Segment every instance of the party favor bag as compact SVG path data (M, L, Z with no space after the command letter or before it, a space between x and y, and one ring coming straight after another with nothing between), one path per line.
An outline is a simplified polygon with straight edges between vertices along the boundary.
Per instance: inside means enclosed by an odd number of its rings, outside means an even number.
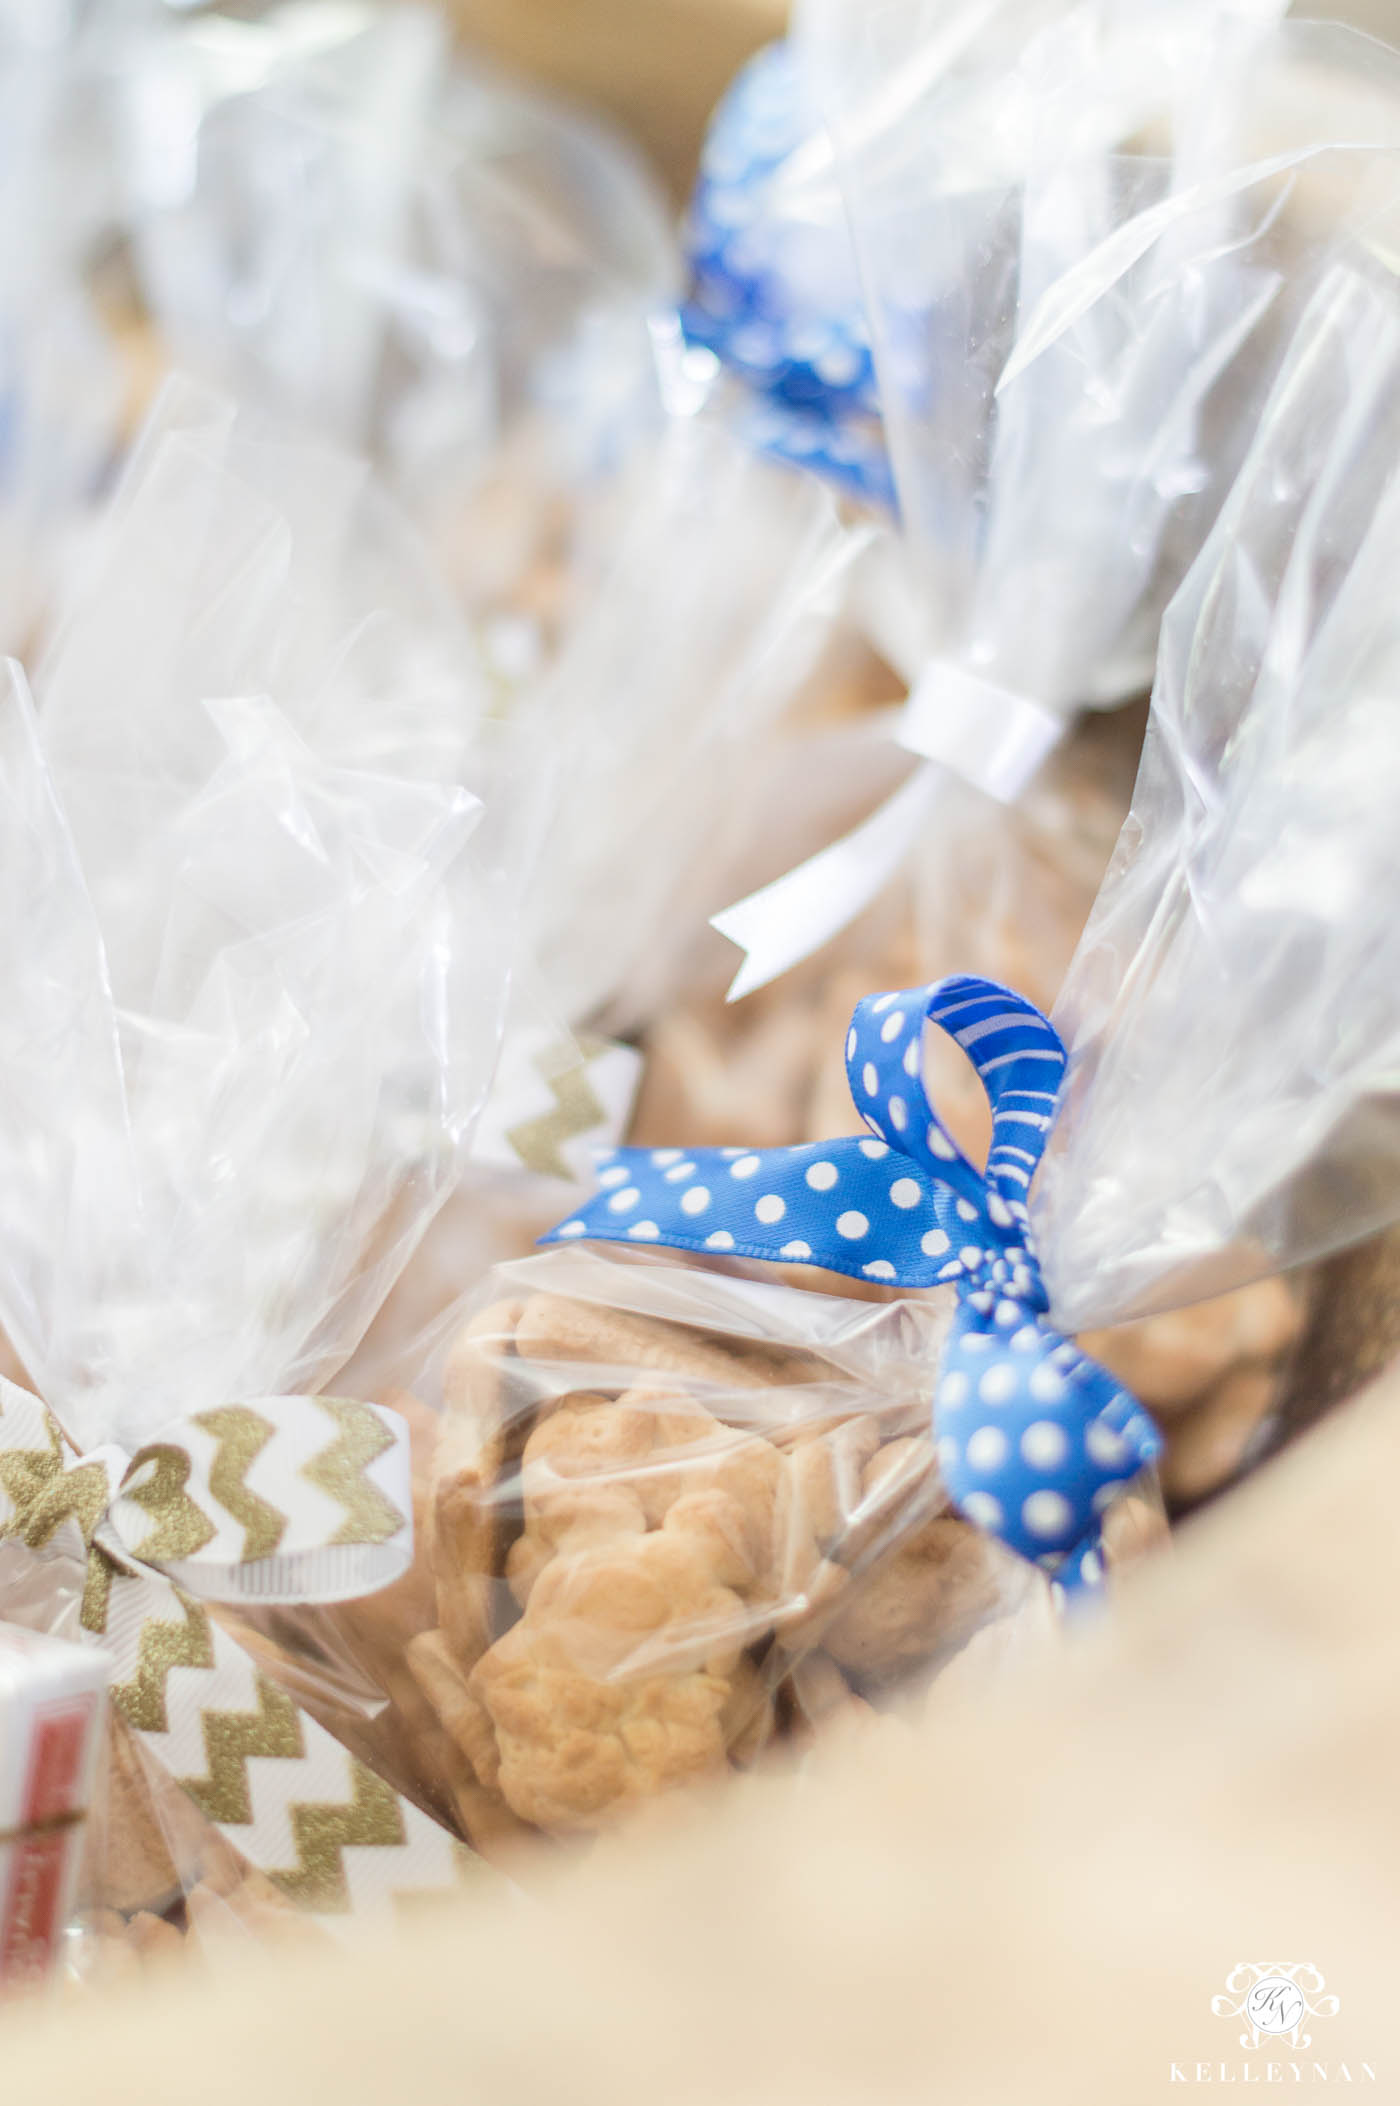
M969 974L860 1000L842 1050L860 1132L789 1148L627 1148L602 1159L598 1193L552 1232L556 1250L499 1273L426 1359L419 1393L445 1412L428 1495L435 1623L406 1647L422 1729L451 1767L460 1821L495 1846L606 1827L671 1789L749 1760L799 1723L960 1661L963 1674L1044 1634L1056 1600L1090 1596L1118 1562L1160 1537L1151 1476L1181 1442L1180 1487L1213 1490L1277 1438L1280 1383L1302 1316L1289 1290L1265 1276L1395 1218L1388 1118L1392 973L1372 909L1387 896L1393 802L1383 724L1394 679L1395 446L1400 315L1380 227L1374 259L1329 274L1303 314L1236 487L1167 616L1146 755L1131 817L1062 1003L1076 1066L1053 1025L1017 993ZM985 1169L957 1144L927 1091L929 1026L967 1057L991 1108ZM839 1275L886 1299L864 1303L734 1271L751 1261ZM1180 1329L1182 1303L1252 1281L1205 1327ZM1167 1441L1128 1382L1153 1386ZM1083 1327L1164 1312L1115 1335ZM589 1250L599 1239L632 1247L629 1260Z
M404 1786L441 1809L482 1853L525 1873L532 1840L598 1834L676 1792L858 1715L946 1663L984 1625L1003 1643L1035 1643L1049 1611L1042 1579L952 1513L936 1470L922 1382L950 1322L945 1299L870 1304L666 1264L566 1249L504 1265L435 1327L414 1377L412 1397L441 1416L427 1489L425 1592L417 1630L387 1628L370 1603L323 1611L313 1628L267 1619L292 1684L316 1662L333 1662L346 1688L379 1689L392 1703L368 1728L330 1719L383 1767L408 1760Z
M864 1134L791 1149L629 1148L604 1153L599 1192L546 1239L562 1247L499 1269L402 1364L414 1402L441 1415L428 1477L418 1629L382 1624L372 1602L264 1626L291 1678L331 1661L347 1686L378 1687L392 1702L375 1724L383 1763L410 1753L413 1789L485 1852L520 1867L532 1837L592 1834L786 1743L922 1688L957 1656L973 1674L1044 1640L1065 1589L1092 1589L1162 1532L1151 1475L1159 1439L1141 1405L1050 1326L1023 1195L1049 1123L1064 1057L1045 1019L1007 991L970 979L861 1002L848 1061ZM985 1176L963 1158L924 1098L918 1058L926 1009L972 1053L996 1108L996 1141ZM881 1298L856 1299L732 1270L749 1258L776 1260L797 1280L814 1264ZM658 1243L696 1252L715 1271L658 1259ZM618 1258L579 1247L593 1237L630 1245ZM928 1422L932 1387L940 1394L936 1441Z
M548 653L572 616L608 531L594 500L660 414L652 325L673 303L678 269L664 206L639 159L596 125L451 50L447 19L425 8L358 5L333 11L291 3L247 20L197 16L150 40L123 83L126 206L137 282L167 350L181 365L367 453L433 544L439 565L470 610L508 623L498 642L501 677L513 681L523 652Z
M205 397L175 396L147 438L29 694L12 666L0 719L0 1030L6 1086L0 1116L0 1317L32 1388L0 1388L0 1614L100 1646L110 1660L116 1732L90 1887L99 1939L177 1933L182 1896L199 1880L215 1914L297 1905L326 1918L456 1878L450 1840L311 1721L228 1635L220 1604L340 1600L390 1585L412 1564L413 1471L407 1422L352 1398L323 1394L451 1182L495 1061L509 959L503 846L469 782L476 692L450 616L437 619L421 551L354 464L313 445L276 440Z
M952 775L1001 801L1015 801L1077 709L1120 701L1148 684L1161 610L1203 541L1241 459L1291 332L1320 278L1394 201L1400 137L1400 78L1393 55L1342 27L1286 24L1226 7L1125 9L1100 5L1057 10L1023 45L1005 39L1002 12L968 11L960 38L916 40L894 71L903 93L834 114L833 131L862 270L904 541L870 578L868 621L911 687L896 739L928 762L852 836L716 919L748 955L734 992L756 987L817 947L874 896L936 826Z
M1396 614L1389 578L1400 517L1394 472L1400 325L1385 221L1376 222L1370 266L1337 270L1318 287L1218 525L1166 615L1149 733L1131 813L1057 1010L1074 1057L1061 1129L1047 1166L1042 1205L1054 1298L1075 1323L1135 1315L1339 1249L1394 1220L1398 1188L1391 1076L1394 1021L1387 904L1392 884Z

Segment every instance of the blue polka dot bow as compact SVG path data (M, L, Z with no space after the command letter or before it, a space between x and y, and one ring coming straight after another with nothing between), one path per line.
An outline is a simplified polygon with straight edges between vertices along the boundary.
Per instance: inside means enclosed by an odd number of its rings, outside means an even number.
M867 997L855 1009L846 1047L848 1081L870 1136L775 1150L618 1148L602 1158L599 1195L542 1241L587 1237L809 1264L912 1289L955 1283L959 1301L938 1372L934 1411L939 1467L949 1494L966 1517L1074 1589L1101 1578L1100 1516L1125 1485L1158 1456L1162 1442L1146 1411L1108 1372L1053 1329L1030 1226L1026 1198L1053 1122L1067 1055L1054 1029L1035 1007L999 984L957 976L924 988ZM921 1076L925 1020L947 1032L971 1059L993 1108L993 1136L985 1175L962 1156L927 1101Z
M787 159L809 136L797 68L787 44L764 48L738 75L713 117L688 218L687 249L692 294L681 316L688 340L709 350L743 382L754 401L747 434L760 449L802 466L878 504L893 505L893 489L879 413L874 367L849 232L839 207L825 217L793 219L774 199L774 182Z

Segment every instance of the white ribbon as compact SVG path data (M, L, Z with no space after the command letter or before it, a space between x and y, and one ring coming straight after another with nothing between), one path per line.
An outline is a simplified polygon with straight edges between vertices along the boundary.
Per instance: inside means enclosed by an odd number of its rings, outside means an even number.
M727 992L731 1002L773 980L818 949L852 921L890 881L918 835L940 787L941 770L925 764L859 827L790 871L711 918L711 925L746 952L745 960Z
M936 660L927 665L907 698L895 735L898 743L929 761L938 762L998 802L1014 804L1066 730L1065 716L1017 693L994 684L950 660Z
M862 825L773 881L710 918L713 927L747 954L726 996L732 1002L775 979L821 948L868 907L894 876L915 843L944 783L953 775L1008 805L1018 798L1065 730L1066 718L1022 696L987 681L951 660L937 658L926 665L902 709L894 736L897 743L925 761Z

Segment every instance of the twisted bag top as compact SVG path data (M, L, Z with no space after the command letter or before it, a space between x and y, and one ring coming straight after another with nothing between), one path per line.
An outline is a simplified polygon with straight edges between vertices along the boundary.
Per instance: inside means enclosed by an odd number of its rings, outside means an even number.
M1100 1516L1124 1486L1160 1454L1161 1439L1144 1407L1051 1325L1026 1200L1051 1128L1068 1057L1051 1024L1032 1004L995 982L956 976L919 989L868 996L855 1009L846 1045L847 1078L870 1136L781 1149L617 1149L602 1158L599 1195L542 1241L590 1237L809 1264L913 1289L953 1282L960 1298L936 1380L934 1424L940 1473L963 1515L1073 1589L1100 1580ZM922 1082L922 1035L926 1018L948 1033L973 1061L993 1111L993 1137L985 1176L962 1155L931 1108Z

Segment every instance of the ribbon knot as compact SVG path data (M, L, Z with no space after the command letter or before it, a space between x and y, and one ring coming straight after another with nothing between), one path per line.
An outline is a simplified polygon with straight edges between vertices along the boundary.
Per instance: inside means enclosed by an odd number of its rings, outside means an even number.
M372 1592L403 1575L412 1558L411 1462L406 1424L394 1413L347 1399L281 1396L192 1415L176 1422L133 1456L110 1444L79 1454L66 1445L57 1423L38 1398L0 1378L0 1532L40 1549L67 1520L75 1523L90 1561L89 1589L95 1566L159 1573L195 1597L228 1602L333 1602ZM256 1465L272 1499L246 1481Z
M1101 1516L1114 1497L1160 1453L1160 1438L1147 1412L1111 1375L1052 1327L1027 1200L1054 1120L1068 1057L1052 1025L1032 1004L997 983L960 975L919 989L868 996L855 1010L845 1046L848 1081L868 1135L782 1149L617 1149L601 1158L599 1195L541 1240L590 1237L805 1264L914 1289L953 1284L959 1298L934 1388L933 1415L939 1467L947 1490L964 1515L1070 1587L1093 1585L1101 1575ZM928 1101L922 1078L925 1023L947 1032L971 1060L992 1107L992 1140L985 1173L963 1156Z
M456 1884L458 1848L442 1828L361 1764L260 1669L252 1651L200 1603L336 1602L386 1585L408 1568L412 1554L411 1462L407 1422L383 1408L325 1396L265 1398L181 1417L134 1455L112 1445L77 1454L40 1398L0 1378L0 1539L87 1561L80 1622L111 1659L111 1699L146 1749L240 1853L285 1893L330 1920L369 1902Z

